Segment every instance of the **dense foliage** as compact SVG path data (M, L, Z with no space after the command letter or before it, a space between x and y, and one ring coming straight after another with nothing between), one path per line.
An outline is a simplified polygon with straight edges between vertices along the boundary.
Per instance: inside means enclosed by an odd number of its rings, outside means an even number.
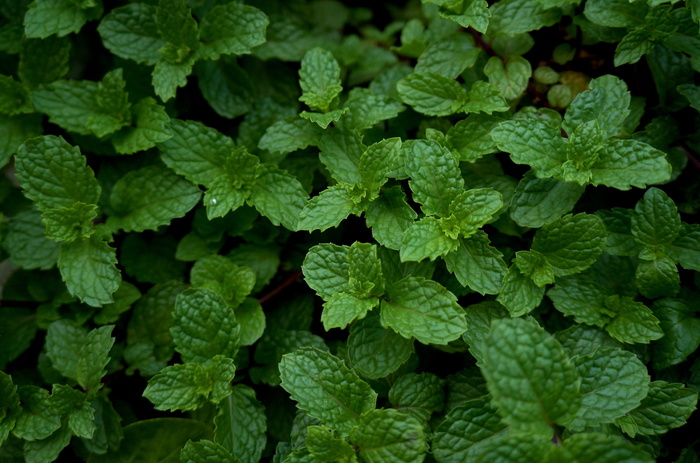
M355 3L330 0L0 0L0 198L3 283L0 311L0 461L182 462L573 462L622 463L661 461L698 462L700 420L695 412L700 384L700 157L700 90L695 79L700 67L700 0L421 0Z

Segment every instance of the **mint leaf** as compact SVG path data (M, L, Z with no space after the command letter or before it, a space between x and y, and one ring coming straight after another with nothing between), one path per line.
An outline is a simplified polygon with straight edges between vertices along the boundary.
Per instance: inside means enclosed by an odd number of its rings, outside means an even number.
M394 407L399 410L410 413L419 418L428 419L432 413L442 411L445 399L444 380L435 375L428 373L410 373L401 376L393 383L389 391L389 400Z
M371 199L376 198L380 191L380 188L385 184L395 162L399 155L399 151L401 147L401 138L389 138L376 143L368 147L360 158L358 166L359 173L362 177L361 185L365 188Z
M373 237L381 244L390 249L399 250L401 247L403 234L413 223L418 214L410 207L406 201L406 196L400 186L393 186L383 191L376 200L372 201L365 212L365 218L368 226L371 228Z
M401 261L420 261L427 258L431 260L455 250L457 246L457 242L446 234L440 220L433 217L426 217L414 223L404 231L400 252Z
M495 406L486 398L471 400L451 410L436 430L432 442L432 451L438 461L467 461L471 458L475 458L479 453L480 447L491 439L498 436L506 430L507 426L502 422Z
M324 243L313 247L308 251L302 266L302 270L307 284L321 297L325 300L329 300L334 294L344 291L348 282L348 270L350 265L347 259L347 248L328 243Z
M578 126L586 122L597 121L605 139L613 136L620 135L623 123L629 114L630 94L625 83L621 80L611 75L607 75L592 80L589 85L589 90L578 94L567 109L563 124L563 128L567 133L572 134Z
M240 459L242 463L253 463L259 461L267 440L265 432L267 428L265 409L261 403L256 399L255 391L249 387L241 384L233 386L231 394L218 404L219 411L214 419L216 443Z
M310 416L317 418L343 435L347 435L352 428L362 423L360 415L375 408L377 394L351 370L345 366L344 362L331 354L314 348L304 347L284 356L279 365L282 386L298 404L299 408L307 411Z
M109 246L107 242L99 238L99 232L88 238L83 238L62 244L59 252L58 267L70 293L80 298L83 303L96 307L113 302L112 294L117 290L121 282L121 272L114 266L117 262L115 249Z
M190 271L190 281L193 287L208 289L219 294L231 308L237 308L253 290L256 280L255 273L249 268L237 265L227 258L219 255L209 255L197 260Z
M100 194L101 188L94 176L92 169L86 165L86 159L81 153L79 148L69 145L62 137L50 136L43 136L28 140L20 148L15 159L17 173L17 177L24 189L25 196L33 200L40 211L46 211L62 207L72 207L75 202L82 202L86 204L96 204ZM60 183L56 183L55 179L61 179Z
M59 253L59 244L48 239L45 235L45 226L41 219L41 214L33 208L29 208L14 216L8 225L7 233L2 243L3 247L8 254L11 262L26 269L50 269L56 265Z
M192 289L184 291L178 295L173 316L174 321L171 331L176 350L181 353L183 361L203 363L218 354L228 358L234 358L239 348L239 327L233 311L219 295L210 290L204 289Z
M598 152L598 159L591 168L591 176L590 183L594 185L604 185L622 190L628 190L633 186L642 188L649 184L660 183L670 179L671 166L668 162L664 153L644 143L629 139L615 139L604 145Z
M27 39L23 41L20 56L20 62L18 68L19 77L28 87L33 88L38 85L49 83L62 78L70 71L70 57L72 46L71 40L67 37L64 38L52 37L47 39Z
M241 67L237 63L235 59L223 55L221 58L215 61L201 61L197 63L195 70L198 80L199 87L208 104L220 115L231 119L249 112L252 106L253 94L253 86L249 74Z
M387 299L381 302L381 322L383 326L388 327L405 337L414 337L421 343L445 344L459 337L467 328L463 309L458 305L456 297L437 282L418 277L409 276L387 287L386 292Z
M206 59L215 60L226 54L241 55L251 53L251 49L265 42L265 35L266 29L269 24L269 20L263 12L252 6L235 3L214 6L202 19L200 25L200 38L203 44L197 52Z
M552 434L552 423L566 425L572 420L581 406L579 374L559 343L534 322L521 319L494 320L484 353L484 364L482 370L493 399L505 421L515 430L548 436Z
M372 410L361 418L358 426L353 429L350 435L350 439L359 449L359 454L363 460L381 463L398 462L417 462L423 459L428 447L422 424L415 418L392 409Z
M420 73L416 72L400 80L397 85L398 92L404 102L419 112L431 116L447 116L460 111L467 100L467 93L457 81L432 73Z
M89 20L98 18L102 13L102 2L98 0L89 2L85 5L71 0L35 0L29 6L24 21L26 36L32 38L45 38L54 34L62 36L79 31L85 23Z
M358 184L361 180L361 175L359 171L359 165L361 156L366 151L366 147L362 142L362 136L357 132L344 129L333 129L325 132L318 143L321 150L319 159L327 168L333 178L338 182L352 184Z
M636 204L635 211L631 218L631 232L635 239L648 247L658 247L673 243L678 236L681 225L681 219L675 204L663 191L657 188L649 188L644 195L643 199Z
M589 355L577 356L572 359L581 378L581 406L575 418L567 427L573 430L581 430L595 427L601 424L610 423L638 407L642 400L646 397L650 378L645 366L633 353L619 349L600 349Z
M462 336L462 340L468 344L469 351L475 358L480 366L483 364L484 352L491 328L493 320L509 317L507 310L502 305L495 301L486 301L479 303L470 305L465 312L469 328ZM477 396L478 398L486 392Z
M639 446L618 436L595 433L582 433L573 435L565 439L561 447L554 447L548 453L546 461L594 461L604 463L612 463L623 461L646 463L651 463L654 459Z
M196 442L188 441L182 449L180 453L180 461L187 463L205 463L213 460L218 462L235 463L239 463L241 460L235 457L227 450L222 446L216 443L205 440Z
M159 50L164 44L160 36L155 20L156 10L154 6L143 3L133 3L115 9L103 17L98 28L104 46L114 54L120 57L151 65L155 64L160 55Z
M477 231L467 239L460 238L456 249L444 256L447 269L456 276L458 280L463 286L467 286L481 294L496 294L500 291L507 269L501 252L490 244L488 236L482 231Z
M496 299L498 302L508 309L512 317L517 317L530 312L540 304L545 291L545 287L537 285L532 278L522 273L516 264L511 264L503 278L503 285Z
M0 400L0 407L3 411L0 421L0 443L4 443L15 426L20 412L20 398L17 392L17 387L13 382L11 376L3 372L0 372Z
M484 72L488 78L490 83L496 87L507 100L512 100L519 97L526 88L529 80L532 74L532 70L529 62L520 56L511 56L506 63L500 58L495 56L490 58L484 67Z
M318 145L320 137L322 133L320 128L316 123L294 116L289 118L280 120L268 127L265 133L260 139L258 145L260 149L269 151L275 153L287 153L302 149L310 145Z
M429 73L438 74L445 77L453 79L457 78L464 70L473 66L478 58L479 53L479 49L474 46L473 42L467 35L461 34L447 37L428 46L418 58L415 68L415 72L420 73ZM473 4L479 2L470 2Z
M380 323L379 314L371 313L364 318L355 322L351 326L347 344L348 348L348 357L352 367L364 376L371 379L382 378L397 370L409 357L413 351L413 341L401 336L391 329L382 327Z
M464 161L473 162L487 154L490 154L498 151L496 144L490 135L491 132L499 123L504 121L502 117L482 114L471 114L466 118L460 121L447 131L446 136L447 145L454 151L459 152L459 161Z
M641 294L649 298L670 297L676 295L680 288L680 276L675 262L666 256L656 256L651 260L640 260L635 274L637 285Z
M652 435L661 434L669 430L683 425L696 407L698 397L697 392L685 387L679 383L669 383L665 381L652 381L650 385L648 394L639 406L624 417L617 420L616 424L627 434L633 437L638 434L645 435Z
M168 127L169 118L164 107L158 105L153 98L148 97L141 100L131 107L132 121L131 125L123 128L117 132L112 137L112 142L117 152L121 154L132 154L136 152L152 148L157 144L165 141L171 137L172 133Z
M149 166L130 172L119 180L113 187L110 197L111 209L115 212L109 218L107 223L114 230L135 231L154 230L161 226L169 224L173 219L182 217L200 201L201 193L197 187L167 168L156 166Z
M342 90L340 79L340 67L331 53L327 50L322 48L316 47L307 52L301 62L301 68L299 72L300 79L300 83L303 93L299 100L305 103L313 109L317 109L322 112L327 112L334 99L339 95Z
M669 246L664 247L668 256L685 268L700 271L700 246L698 245L700 237L700 227L696 225L682 224L680 229L678 238Z
M525 227L539 228L552 222L572 210L584 191L584 187L574 182L566 182L550 178L537 178L533 171L528 171L518 184L510 203L510 217L519 225Z
M498 3L490 8L492 16L489 25L489 31L495 31L499 34L503 34L511 36L539 29L553 24L560 19L561 10L554 8L547 8L539 2L526 0L506 0Z
M306 445L310 454L314 459L322 461L351 461L355 456L355 451L351 445L346 441L340 438L334 436L331 430L323 426L310 426L307 428Z
M663 332L659 326L659 320L654 316L652 311L641 303L633 301L631 298L614 295L605 298L605 307L611 314L614 318L605 328L612 337L622 342L629 343L647 343L653 340L659 339L663 336Z
M652 359L655 368L660 370L684 361L700 344L700 332L698 328L699 321L694 317L695 311L682 299L662 299L654 302L653 311L660 322L659 328L664 332L664 336L652 344L654 355Z
M359 212L359 207L353 200L349 185L345 184L338 184L330 187L311 199L304 207L300 214L298 226L298 230L319 230L323 231L329 228L336 227L351 214L355 214Z
M345 103L345 107L348 111L343 120L343 125L351 129L358 130L363 130L372 127L379 122L389 119L395 118L398 114L405 110L404 106L394 99L381 95L375 93L368 89L360 87L356 87L351 90Z
M260 170L255 183L251 190L249 201L262 215L268 218L273 225L281 225L290 230L296 230L300 215L309 196L297 178L282 170L264 165Z
M491 135L498 148L509 153L514 163L530 165L537 177L544 178L555 176L560 172L562 164L566 161L565 148L565 143L558 128L534 119L525 119L506 121L501 123L491 131Z

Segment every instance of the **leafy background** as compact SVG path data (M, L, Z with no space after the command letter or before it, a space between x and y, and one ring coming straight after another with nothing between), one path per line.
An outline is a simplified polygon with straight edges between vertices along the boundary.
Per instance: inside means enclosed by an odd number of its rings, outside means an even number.
M170 0L132 2L91 0L0 0L0 140L3 282L0 312L0 461L367 462L559 462L697 462L700 322L699 128L700 4L695 0L433 0L393 2Z

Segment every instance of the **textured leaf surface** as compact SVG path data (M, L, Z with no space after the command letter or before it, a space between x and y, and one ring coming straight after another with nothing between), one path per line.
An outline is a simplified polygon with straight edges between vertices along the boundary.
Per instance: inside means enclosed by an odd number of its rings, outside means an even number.
M337 62L333 56L329 51L322 48L313 48L306 53L301 63L301 68L299 72L300 78L300 83L303 93L300 99L312 108L316 108L323 112L327 111L331 103L338 95L342 91L342 87L340 83L340 68Z
M413 351L413 341L401 336L391 329L380 326L379 314L369 314L368 316L352 324L348 339L348 357L352 367L365 377L372 379L385 377L400 367L409 357Z
M660 322L660 328L664 332L664 336L652 344L654 353L653 362L654 367L659 370L681 362L697 349L700 344L700 321L695 316L695 312L683 299L664 299L654 302L653 311Z
M618 436L595 433L582 433L573 435L565 440L562 446L548 451L546 462L563 461L614 463L622 462L627 463L651 463L654 459L640 447Z
M252 6L236 3L229 3L215 6L203 17L200 26L200 37L204 45L197 51L208 59L216 59L223 54L243 55L251 53L252 48L265 42L265 35L269 20L263 12Z
M362 417L359 424L351 433L351 441L358 446L361 458L365 461L373 463L407 462L416 463L423 461L428 448L422 424L416 418L391 409L373 410Z
M607 75L593 80L589 84L589 90L579 94L567 109L563 125L564 130L571 135L580 124L596 120L603 133L603 138L608 138L619 134L624 121L629 114L630 96L625 83L613 75Z
M657 188L649 188L635 207L635 213L631 219L631 232L636 239L647 246L657 246L670 244L678 237L681 225L681 219L675 204L663 191Z
M275 225L281 225L290 230L296 230L299 217L309 196L297 178L282 170L269 167L265 167L257 178L255 185L251 190L250 201L262 215L266 217Z
M377 394L338 358L329 353L313 348L305 347L283 357L279 366L283 389L288 391L299 407L341 433L346 435L355 426L361 423L360 415L375 408Z
M344 184L338 184L330 187L311 199L304 207L300 214L298 228L301 230L319 230L323 231L329 228L337 226L350 215L358 211L358 207L352 199L348 190L348 186Z
M537 176L542 178L551 177L559 172L562 164L566 161L565 150L565 143L558 128L552 126L534 119L504 121L490 132L499 149L509 153L514 163L521 164L527 164L532 168Z
M158 51L164 44L160 37L155 20L156 7L142 3L134 3L113 10L102 19L98 28L99 33L106 48L119 57L154 65L160 55Z
M207 463L213 461L225 463L239 463L241 460L235 457L227 450L219 444L205 440L197 442L188 441L182 449L180 453L180 461L187 463Z
M563 181L550 178L537 178L531 170L522 178L514 192L510 205L510 217L519 225L525 227L538 228L550 223L565 214L571 211L584 191L584 187L576 183Z
M623 139L609 141L599 152L599 158L591 168L592 176L590 182L594 185L603 185L623 190L629 190L632 186L642 188L649 184L660 183L670 179L671 166L668 162L664 153L644 143L635 140Z
M463 286L467 286L481 294L496 294L500 291L507 268L500 251L491 245L488 236L483 231L479 231L468 238L459 239L457 249L447 254L444 258L448 270L453 273Z
M418 112L431 116L446 116L458 112L467 100L467 93L457 81L432 73L420 73L416 72L402 79L396 86L403 101L411 106Z
M242 463L254 463L258 461L265 447L267 425L264 406L257 400L254 390L247 386L239 384L232 387L232 394L223 399L219 404L219 411L214 420L215 430L215 441L232 454L239 458Z

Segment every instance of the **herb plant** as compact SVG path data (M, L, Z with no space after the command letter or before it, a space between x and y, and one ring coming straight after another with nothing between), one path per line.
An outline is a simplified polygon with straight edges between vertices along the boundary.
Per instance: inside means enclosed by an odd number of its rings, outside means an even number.
M700 388L700 113L700 25L699 0L437 0L348 3L331 0L0 0L0 200L3 285L0 312L0 461L177 462L597 462L699 462L697 401Z

